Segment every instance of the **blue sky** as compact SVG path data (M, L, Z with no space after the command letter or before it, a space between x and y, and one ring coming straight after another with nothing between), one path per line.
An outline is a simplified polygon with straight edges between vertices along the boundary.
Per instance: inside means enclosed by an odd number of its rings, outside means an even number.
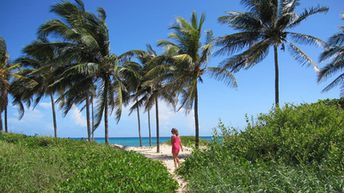
M217 36L233 33L232 29L218 23L216 19L227 11L243 11L244 7L240 4L240 0L176 0L172 1L158 0L118 0L114 1L106 0L84 0L87 10L95 11L97 7L103 7L107 13L107 23L110 31L111 51L117 54L133 49L144 49L147 43L155 45L158 40L166 38L169 32L168 27L173 24L177 16L189 18L193 11L206 13L205 30L212 29ZM260 113L268 112L272 107L274 99L274 76L273 55L269 54L267 58L253 68L236 74L239 87L235 89L227 87L222 83L206 77L199 89L199 111L201 135L205 136L210 135L220 119L227 125L242 129L245 125L245 114L255 116ZM6 40L11 60L21 55L21 49L36 38L36 31L41 24L57 16L49 12L50 6L59 1L53 0L33 0L29 1L17 0L1 0L0 7L0 36ZM320 93L326 83L317 84L316 75L312 67L301 66L293 60L288 52L280 52L280 100L282 104L289 103L295 103L314 102L320 99L339 97L339 87L327 93ZM339 15L344 11L344 1L336 0L301 0L300 10L306 7L320 5L328 6L331 10L325 15L313 16L302 25L293 30L313 35L325 40L338 31L338 26L344 25ZM53 136L50 105L48 99L44 99L34 110L27 110L23 119L19 121L16 108L11 106L9 110L9 127L12 132ZM194 135L193 113L187 115L183 112L174 112L167 104L161 104L160 116L161 118L161 136L169 136L171 127L177 127L182 135ZM63 118L62 113L58 111L58 135L62 137L81 137L86 136L86 129L84 112L79 112L79 107L74 107L70 114ZM124 115L117 125L114 120L114 115L110 119L110 137L116 137L137 136L137 128L136 113L127 116L129 110L125 110ZM314 60L317 61L321 48L301 46ZM146 113L141 111L143 136L148 136ZM212 57L209 63L210 67L218 65L225 57ZM103 126L96 131L96 136L102 137L104 132ZM154 136L154 117L152 112L152 127Z

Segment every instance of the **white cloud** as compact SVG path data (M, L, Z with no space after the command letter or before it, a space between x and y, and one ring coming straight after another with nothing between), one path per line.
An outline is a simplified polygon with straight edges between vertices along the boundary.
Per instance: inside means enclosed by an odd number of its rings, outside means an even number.
M178 112L175 112L173 108L165 102L161 101L159 101L159 116L160 120L161 128L166 129L169 131L171 127L172 128L175 127L189 134L192 130L193 132L194 124L194 111L192 110L187 114L186 114L184 109L182 109Z
M17 114L14 113L10 115L8 119L9 123L9 129L12 133L13 132L31 135L37 134L44 135L52 135L52 131L54 131L50 128L52 127L51 118L50 119L51 114L47 114L48 112L49 111L43 112L37 109L32 110L30 109L26 109L25 113L22 119L20 120L18 119Z
M46 109L51 109L51 103L49 102L41 102L37 105L41 108Z
M86 124L86 119L81 113L77 106L73 105L70 112L72 121L79 126L86 127L87 123Z

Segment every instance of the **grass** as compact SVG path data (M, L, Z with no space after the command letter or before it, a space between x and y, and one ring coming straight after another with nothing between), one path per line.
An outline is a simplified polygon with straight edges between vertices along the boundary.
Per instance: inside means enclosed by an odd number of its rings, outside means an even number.
M204 150L194 152L184 163L178 172L188 180L189 192L277 192L344 192L344 111L337 102L322 101L315 104L306 104L298 106L289 105L277 111L273 110L269 113L259 115L255 122L248 122L247 128L243 131L238 131L232 128L225 127L222 123L219 124L222 140L216 140L216 133L212 143Z
M182 143L183 146L190 147L194 147L195 145L195 136L180 136ZM204 139L200 138L200 146L205 146L209 144L209 141ZM167 141L163 143L165 144L171 145L171 140L170 139Z
M0 133L0 191L5 193L10 192L174 192L178 185L171 177L165 167L159 161L154 161L136 153L117 150L107 146L91 143L62 139L55 140L51 138L43 137L29 137L22 135Z

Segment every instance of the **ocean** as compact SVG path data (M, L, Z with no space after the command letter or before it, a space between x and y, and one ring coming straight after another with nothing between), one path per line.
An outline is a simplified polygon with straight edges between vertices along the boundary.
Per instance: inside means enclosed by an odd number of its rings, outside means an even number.
M109 139L109 143L112 144L117 144L125 146L139 147L139 138L137 137L112 137L110 138ZM142 137L142 145L145 146L149 146L149 138L147 137ZM171 138L169 137L160 137L160 143L163 143L169 140ZM95 138L95 141L98 143L105 143L105 139L103 138ZM201 139L210 140L213 138L210 136L202 136ZM156 144L156 137L152 137L152 146L155 146ZM84 138L75 138L73 139L80 140L87 140Z

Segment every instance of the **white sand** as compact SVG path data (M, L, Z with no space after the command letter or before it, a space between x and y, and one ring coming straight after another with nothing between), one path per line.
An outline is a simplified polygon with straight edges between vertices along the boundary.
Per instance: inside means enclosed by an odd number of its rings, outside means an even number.
M134 151L142 154L146 157L157 160L161 161L166 167L171 174L174 179L179 183L179 188L176 192L181 193L186 192L186 187L187 183L179 176L175 173L175 168L174 163L171 152L171 146L169 145L164 144L160 145L160 153L156 153L156 147L123 147L123 149L130 151ZM181 164L185 159L185 158L191 154L192 150L191 148L185 147L183 152L181 151L179 155L180 160Z

